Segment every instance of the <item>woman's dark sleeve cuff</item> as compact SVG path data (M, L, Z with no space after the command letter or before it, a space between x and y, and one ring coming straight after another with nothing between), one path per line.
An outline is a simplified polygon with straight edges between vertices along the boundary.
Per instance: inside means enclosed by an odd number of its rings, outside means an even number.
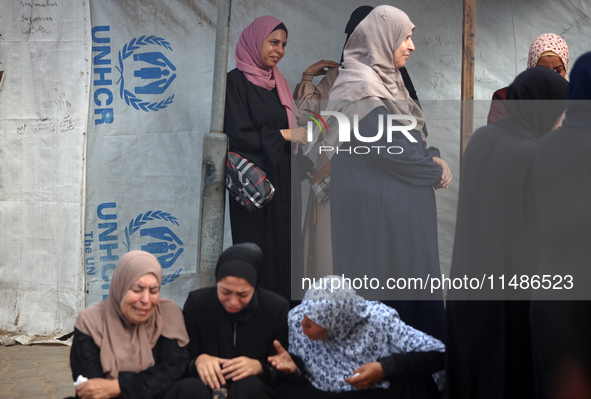
M384 376L383 379L388 379L393 376L399 373L399 370L396 369L396 364L391 356L387 356L389 357L385 357L378 359L382 367Z
M278 377L278 373L276 369L266 363L260 362L263 370L263 373L261 377L264 382L271 386L275 385L277 381Z
M397 353L377 360L382 364L385 379L395 380L417 379L424 378L429 376L436 372L444 369L445 353L436 351L431 351L427 352L415 352Z
M196 367L196 359L198 358L195 358L191 360L189 364L188 371L190 376L198 376L198 373Z

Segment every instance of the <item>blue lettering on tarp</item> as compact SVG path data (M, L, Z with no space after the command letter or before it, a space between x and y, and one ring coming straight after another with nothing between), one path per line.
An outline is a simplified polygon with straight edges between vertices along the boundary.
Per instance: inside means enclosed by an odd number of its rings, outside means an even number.
M92 28L92 39L94 43L110 43L110 38L106 37L107 38L100 38L95 34L98 32L106 32L110 31L110 27L108 26L97 26Z
M117 228L118 224L116 221L117 217L116 213L110 214L104 213L108 209L113 209L117 206L115 202L101 203L97 208L97 215L99 219L113 221L111 222L98 224L99 230L99 248L101 251L101 256L99 257L101 264L101 274L102 280L106 283L101 286L102 290L106 290L108 292L103 294L103 299L107 298L110 285L110 276L113 274L109 271L114 271L117 263L119 259L119 255L114 254L113 251L118 249L118 243L119 237L117 233Z
M105 94L107 97L106 101L106 105L110 105L112 103L113 99L113 95L111 91L105 88L99 88L99 89L95 91L94 98L95 103L98 105L102 105L102 101L98 98L100 94Z
M112 84L112 80L108 79L105 78L105 74L110 74L111 72L111 68L96 68L95 67L94 72L95 75L99 75L100 79L93 82L95 86L100 85L110 85Z
M93 57L93 64L96 65L110 65L112 60L108 59L103 58L108 55L109 55L111 50L109 46L93 46L92 49L93 52L98 52L98 54Z
M101 250L106 250L107 252L106 256L101 256L100 259L101 262L112 261L116 261L120 258L119 257L118 255L113 255L112 253L113 249L118 249L118 243L113 243L115 244L101 244L100 247Z
M110 277L106 274L110 270L114 271L116 268L116 264L107 264L102 267L101 274L102 279L107 282L110 281Z
M87 239L85 239L85 249L86 253L88 253L92 252L91 248L90 248L93 241L93 232L92 232L85 234L85 237L90 237Z
M94 261L94 257L91 257L86 259L86 263L87 267L86 266L87 271L87 275L95 275L95 269L94 265L95 265Z
M109 235L111 232L115 231L117 227L117 223L116 222L112 223L99 223L98 227L101 229L107 229L99 234L99 241L117 241L118 238L117 235Z
M95 119L95 124L112 123L114 119L113 109L111 108L105 108L103 109L95 109L95 115L101 115L101 119Z
M107 75L111 74L112 70L110 67L105 67L101 68L93 68L93 73L99 77L93 81L95 87L94 100L94 104L99 108L95 108L95 125L106 124L111 124L114 120L113 108L103 108L102 101L97 97L101 94L107 94L106 106L110 105L113 97L111 88L113 82ZM97 53L92 59L93 66L102 65L111 65L111 59L107 57L111 54L111 45L92 46L93 53ZM110 37L99 37L97 32L110 32L110 26L97 26L92 28L92 37L93 43L106 44L110 43ZM110 86L108 87L101 87L97 90L95 86Z
M101 274L102 279L108 283L101 286L102 289L107 291L107 293L104 293L102 297L103 299L107 299L108 295L108 291L110 288L110 278L112 276L112 272L110 277L109 275L108 277L107 272L110 271L114 271L116 268L116 264L107 264L102 267Z
M92 248L91 246L93 242L94 232L90 231L92 232L85 234L85 253L88 254L92 253ZM94 261L94 257L89 257L91 258L86 258L86 274L89 275L94 275L95 273Z
M117 219L117 215L116 214L112 214L108 215L103 214L103 209L110 208L116 208L116 203L112 202L108 203L104 203L100 204L97 208L97 216L102 220L110 220Z

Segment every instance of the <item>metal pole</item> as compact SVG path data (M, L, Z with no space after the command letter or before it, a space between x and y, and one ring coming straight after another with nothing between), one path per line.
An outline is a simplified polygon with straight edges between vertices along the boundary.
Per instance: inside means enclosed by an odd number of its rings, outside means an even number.
M226 83L228 58L231 6L231 0L217 0L217 16L213 88L210 132L205 134L203 142L200 201L200 212L197 273L197 288L214 285L215 281L214 271L217 260L223 249L225 207L225 167L227 148L227 135L223 132L225 105Z
M462 69L461 94L462 105L461 108L461 115L460 160L462 159L464 151L473 133L474 103L474 78L475 56L475 8L476 10L475 0L463 0L463 46Z

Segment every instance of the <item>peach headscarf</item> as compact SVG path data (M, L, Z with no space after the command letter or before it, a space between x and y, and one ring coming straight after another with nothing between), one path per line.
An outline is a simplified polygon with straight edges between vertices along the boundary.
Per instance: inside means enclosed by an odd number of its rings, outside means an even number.
M130 251L121 258L113 275L108 298L82 311L76 320L75 328L87 335L91 336L94 342L100 348L100 359L103 372L108 379L117 379L119 371L129 371L138 372L154 365L155 361L152 354L152 350L160 336L179 341L179 346L184 347L189 341L180 307L172 300L161 298L152 317L140 325L131 324L123 314L120 307L121 301L129 289L141 276L151 273L157 277L159 284L162 280L162 269L156 257L146 251Z

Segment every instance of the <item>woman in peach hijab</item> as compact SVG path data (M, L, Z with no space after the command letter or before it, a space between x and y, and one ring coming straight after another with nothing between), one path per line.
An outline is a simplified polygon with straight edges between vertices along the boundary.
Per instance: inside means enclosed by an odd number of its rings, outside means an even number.
M121 258L113 275L108 298L82 311L76 321L70 359L73 378L86 377L87 381L76 384L76 395L83 399L106 398L155 398L162 399L191 397L193 380L189 379L180 380L186 370L188 359L187 345L189 341L181 309L174 301L159 297L162 273L160 263L152 254L142 251L130 251Z

